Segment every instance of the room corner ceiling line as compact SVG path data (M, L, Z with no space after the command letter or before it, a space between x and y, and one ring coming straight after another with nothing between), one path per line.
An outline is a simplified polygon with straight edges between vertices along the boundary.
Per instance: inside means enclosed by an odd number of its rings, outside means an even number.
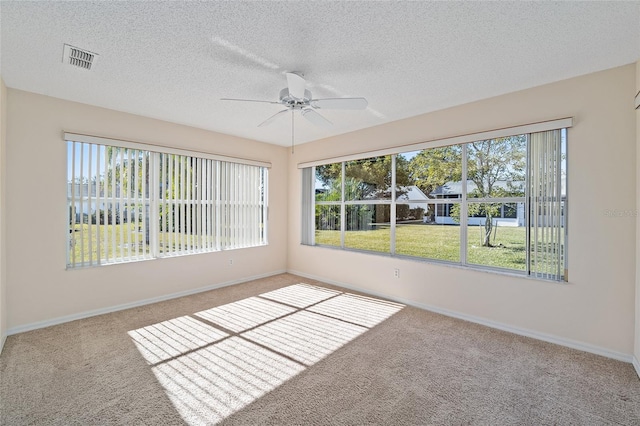
M396 146L379 150L353 153L347 155L305 162L297 165L299 169L316 166L345 161L357 160L365 157L374 157L395 154L402 152L415 151L442 146L447 146L473 142L477 140L481 140L492 139L520 134L524 134L573 127L573 117L567 117L548 121L538 122L509 127L467 134L427 141L411 144Z
M160 152L168 154L187 155L201 158L262 167L271 168L272 164L268 162L257 160L233 157L200 151L184 149L180 149L163 145L145 143L126 140L109 138L76 133L64 132L63 137L65 141L70 141L97 144L116 146L124 148L143 150L154 152Z

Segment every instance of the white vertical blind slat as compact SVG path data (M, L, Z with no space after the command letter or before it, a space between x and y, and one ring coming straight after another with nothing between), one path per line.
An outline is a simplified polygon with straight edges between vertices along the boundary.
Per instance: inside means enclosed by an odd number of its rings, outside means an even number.
M71 143L71 158L72 156L71 165L72 169L71 178L71 216L70 220L71 224L69 233L70 241L69 245L71 252L71 266L74 267L76 263L76 240L75 236L77 220L77 214L76 181L76 147L77 143Z
M168 155L169 161L169 219L170 217L169 226L169 232L170 240L168 252L169 254L173 254L176 246L177 240L176 232L177 224L175 221L177 211L176 205L177 191L175 179L177 173L176 168L177 160L176 155Z
M95 185L96 189L95 198L95 209L96 225L95 229L96 233L96 260L97 264L101 264L102 252L102 245L100 240L100 236L101 211L100 207L101 187L101 180L100 178L101 174L100 163L101 165L100 156L100 146L96 146L96 162Z
M133 198L132 193L132 179L133 175L132 166L132 150L127 148L127 159L125 171L126 171L126 203L125 201L127 220L126 231L127 237L127 241L126 245L127 249L127 258L130 262L132 259L133 232L132 221L132 204L131 206Z
M102 199L103 213L102 221L103 225L104 259L107 264L110 260L109 239L108 233L109 227L109 217L110 217L108 205L108 194L109 180L108 167L109 165L108 160L108 155L106 147L102 146L101 149L103 150L104 158L104 166L103 189L103 195Z
M216 162L216 180L215 207L215 215L216 213L215 221L216 249L221 251L222 247L222 241L221 243L222 236L221 232L222 218L221 220L222 214L221 198L222 188L222 171L223 163Z
M193 186L192 188L193 181L192 177L193 171L193 164L190 160L185 157L185 173L186 177L185 194L185 229L186 251L190 252L193 248L192 233L192 224L191 226L192 218L192 210L191 197Z
M93 146L90 144L88 144L88 150L87 173L86 177L87 183L87 228L88 250L88 259L89 265L93 265L93 247L92 210L92 180Z
M138 150L133 151L134 162L132 165L132 172L134 175L133 183L134 187L132 191L134 199L133 200L134 209L133 213L134 219L134 224L132 227L134 234L134 250L135 248L134 256L138 257L139 251L139 245L140 241L139 236L139 215L140 203L139 184L140 184L138 171L139 167L138 163L140 152Z
M148 235L149 230L147 226L148 222L148 209L150 208L147 190L147 175L148 177L147 163L150 159L145 152L142 152L142 156L141 187L141 201L142 207L141 211L142 215L141 219L142 233L142 254L143 258L147 258L148 242Z
M193 188L194 192L194 217L195 215L194 223L196 228L195 233L196 242L195 247L195 252L200 252L201 248L202 234L201 236L202 225L201 221L202 217L202 196L201 191L202 173L201 169L202 165L202 159L195 159L196 168L196 172L194 180Z
M116 248L116 225L119 221L118 216L119 218L118 212L116 208L116 156L117 152L112 148L108 151L110 151L110 162L111 184L111 201L110 205L111 213L111 219L113 227L111 231L111 243L112 241L111 249L113 256L114 262L117 257Z
M80 198L80 231L81 259L81 263L85 264L84 243L84 221L85 216L84 212L85 208L84 198L85 200L84 189L84 183L86 178L84 174L84 143L80 143L80 171L79 169L80 176L79 184Z

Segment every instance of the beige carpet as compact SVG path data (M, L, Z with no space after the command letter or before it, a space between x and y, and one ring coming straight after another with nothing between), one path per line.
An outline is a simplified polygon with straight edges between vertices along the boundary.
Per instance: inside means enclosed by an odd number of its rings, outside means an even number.
M360 296L343 289L286 274L178 299L10 336L0 357L0 425L204 424L272 425L377 424L423 425L427 424L534 425L557 424L617 424L640 425L640 383L632 365L526 338L379 299Z

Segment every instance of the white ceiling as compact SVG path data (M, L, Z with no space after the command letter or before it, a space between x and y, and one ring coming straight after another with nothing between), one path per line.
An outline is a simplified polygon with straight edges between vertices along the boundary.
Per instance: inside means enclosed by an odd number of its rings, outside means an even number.
M291 119L282 119L262 129L256 125L281 108L277 105L223 102L218 99L224 97L277 100L279 90L286 86L285 71L303 71L314 97L366 96L370 107L364 111L321 111L335 125L330 129L317 128L303 119L296 119L296 143L306 142L587 73L635 62L640 58L640 2L245 2L0 2L1 30L1 75L9 87L118 110L281 145L291 144ZM61 63L64 42L100 54L94 70L86 71Z

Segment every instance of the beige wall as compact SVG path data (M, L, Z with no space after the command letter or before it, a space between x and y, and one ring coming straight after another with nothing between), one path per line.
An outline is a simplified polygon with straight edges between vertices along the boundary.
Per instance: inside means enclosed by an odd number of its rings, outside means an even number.
M6 338L7 328L6 287L6 262L5 239L5 181L6 162L5 157L6 135L7 122L6 119L7 93L7 89L4 82L0 76L0 352L1 352Z
M637 201L636 208L636 237L636 293L635 298L636 302L635 311L635 344L634 355L636 359L636 368L640 376L640 108L636 112L636 186ZM635 93L640 92L640 60L636 64L636 80Z
M366 290L461 314L560 339L629 359L633 351L634 329L634 292L636 268L635 216L607 217L605 209L630 211L636 208L636 155L635 114L629 106L629 94L635 86L635 68L634 64L485 100L303 145L297 148L289 163L289 270L338 282L347 283ZM574 117L574 126L568 133L569 217L569 284L561 284L374 255L300 245L300 174L297 163L417 142L564 117ZM400 268L400 278L393 278L393 268Z
M4 331L67 316L288 269L426 305L627 355L634 351L634 309L640 310L640 265L636 251L636 225L640 230L640 218L606 216L605 210L631 211L640 206L640 127L640 118L628 107L629 92L640 86L640 67L630 65L436 112L300 146L292 156L284 148L10 89L2 86L0 134L6 131L6 155L1 155L0 185L9 182L0 201L0 257L7 257L0 265L0 278L6 274L6 295L0 294L0 326ZM570 283L564 285L420 262L300 245L300 175L296 163L567 116L574 116L574 126L569 132L569 259ZM265 247L69 271L65 270L66 212L65 199L66 157L62 131L78 132L270 161L270 245ZM640 314L635 326L636 356L640 355ZM393 278L393 268L401 268L400 279ZM639 289L634 308L634 286ZM4 233L1 226L12 224Z
M213 285L286 270L287 152L284 148L137 116L20 91L9 89L7 115L7 156L6 220L10 225L6 232L8 329L13 329L44 321ZM177 147L272 162L269 176L270 213L269 246L75 270L65 271L66 219L66 145L62 138L63 131L68 131Z

